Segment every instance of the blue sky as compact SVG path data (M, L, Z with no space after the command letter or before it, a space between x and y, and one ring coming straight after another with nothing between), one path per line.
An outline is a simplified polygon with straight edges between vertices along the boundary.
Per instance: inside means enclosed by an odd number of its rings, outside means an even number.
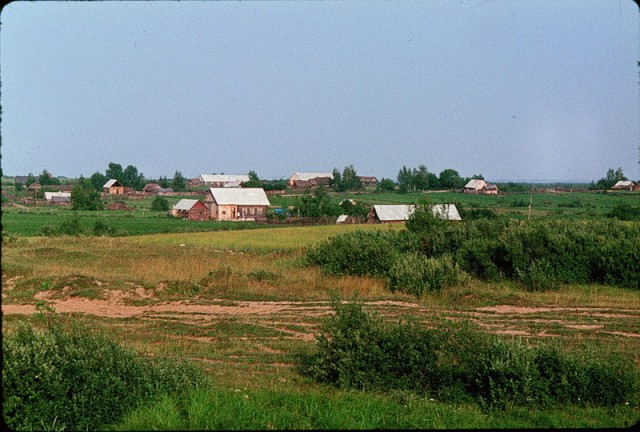
M46 168L55 175L75 177L105 171L109 162L135 165L148 179L180 171L189 178L205 173L239 174L254 170L263 178L285 178L295 171L327 171L353 164L359 174L395 178L400 167L424 164L434 173L452 167L465 176L481 173L489 180L598 180L610 168L622 167L628 178L640 179L639 151L640 135L640 31L638 7L630 0L609 1L425 0L372 2L209 2L12 2L2 10L0 36L2 167L5 175L37 174Z

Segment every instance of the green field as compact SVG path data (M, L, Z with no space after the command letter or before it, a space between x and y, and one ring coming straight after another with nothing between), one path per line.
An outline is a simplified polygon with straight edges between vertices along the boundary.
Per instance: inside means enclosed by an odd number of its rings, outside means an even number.
M188 360L206 375L208 382L189 392L145 399L112 422L95 427L119 430L289 429L462 428L600 428L627 427L640 420L640 395L636 394L625 404L610 406L555 406L547 408L514 407L504 410L483 410L475 401L440 401L427 392L347 390L316 382L301 371L301 358L317 349L314 339L331 313L330 298L334 292L346 300L357 297L368 311L378 313L385 322L394 323L405 316L427 329L448 322L469 321L486 331L529 346L555 342L568 354L590 352L596 356L621 355L636 372L640 344L640 291L602 284L566 284L549 291L529 291L513 280L487 281L472 277L467 282L419 297L389 290L382 278L332 275L306 263L306 249L330 237L356 230L403 230L403 225L333 225L302 227L274 227L252 224L182 221L148 210L151 200L130 202L134 212L77 212L81 225L89 230L98 219L122 232L116 237L80 236L46 237L38 235L43 225L58 225L75 215L67 208L3 206L2 282L3 338L11 337L22 323L43 330L55 322L65 327L80 323L88 333L99 333L147 358ZM638 195L626 194L534 194L532 218L570 218L585 221L603 217L618 201L638 206ZM529 194L489 197L447 193L427 194L432 202L458 202L465 208L491 208L509 217L526 220ZM423 194L349 195L369 203L418 203ZM33 428L58 429L55 418L45 418ZM293 203L291 198L270 198L273 205ZM348 195L333 196L337 201Z

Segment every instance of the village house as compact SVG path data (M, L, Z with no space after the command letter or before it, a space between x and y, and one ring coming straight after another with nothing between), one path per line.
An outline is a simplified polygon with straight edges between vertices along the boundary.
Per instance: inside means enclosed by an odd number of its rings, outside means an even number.
M471 179L464 187L463 192L466 193L480 194L489 195L498 195L498 189L496 185L487 182L481 179Z
M376 177L372 176L360 176L358 177L362 185L362 187L367 188L367 187L376 188L378 183L378 181Z
M329 185L334 175L330 172L296 172L288 179L288 184L290 188L295 189L313 188L321 185L325 186Z
M368 216L369 223L402 223L408 220L415 211L415 205L374 205L371 210ZM458 221L462 220L455 204L436 204L430 206L432 213L444 220Z
M60 191L58 192L45 192L44 195L46 201L50 204L67 205L71 204L71 192L64 192Z
M229 188L237 188L241 187L243 183L250 181L249 175L226 175L222 174L218 175L214 174L210 175L206 174L201 174L199 177L200 183L209 186L207 187L220 188L226 187Z
M42 186L37 182L33 182L35 183L31 183L27 188L27 191L30 192L36 192L40 190Z
M633 191L635 187L634 183L630 181L619 181L610 188L613 190L620 190Z
M121 182L116 179L110 179L110 180L106 182L103 186L103 191L105 194L116 195L123 195L125 191L123 186Z
M210 219L217 220L235 221L250 220L266 220L267 209L270 204L266 194L262 188L209 188L205 195L204 204L208 208Z
M209 211L205 204L198 200L192 199L181 199L172 209L171 214L175 217L179 217L183 219L196 220L209 220Z

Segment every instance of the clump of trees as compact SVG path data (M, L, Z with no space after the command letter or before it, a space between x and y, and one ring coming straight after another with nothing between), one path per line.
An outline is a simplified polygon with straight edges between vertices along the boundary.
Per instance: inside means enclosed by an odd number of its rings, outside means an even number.
M84 210L95 211L104 209L104 205L101 199L100 192L94 188L92 182L87 180L81 175L71 193L71 202L73 210Z
M442 171L439 176L429 171L425 165L420 165L416 168L410 168L403 166L398 173L397 178L398 188L401 193L407 193L418 192L430 189L461 189L471 178L478 179L485 179L481 174L474 175L470 178L465 178L461 177L458 171L449 168Z
M598 181L595 185L597 189L609 189L619 181L625 181L629 179L625 176L621 167L615 170L611 168L607 170L606 176L598 180Z
M338 168L334 168L332 174L333 174L333 178L330 183L333 189L338 192L342 192L350 190L357 190L362 189L362 184L353 165L345 166L341 174Z

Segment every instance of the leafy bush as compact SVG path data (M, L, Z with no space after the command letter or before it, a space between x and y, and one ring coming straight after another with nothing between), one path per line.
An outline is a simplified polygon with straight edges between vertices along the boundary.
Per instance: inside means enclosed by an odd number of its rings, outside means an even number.
M638 392L638 373L625 366L620 358L609 355L598 357L592 353L571 355L563 352L553 345L528 346L521 340L509 341L500 337L479 332L466 324L443 324L437 329L423 329L411 320L392 324L383 322L379 316L366 313L359 302L341 304L335 297L332 303L335 313L325 321L321 334L317 336L317 350L307 361L305 371L316 380L339 387L366 390L407 390L449 401L462 401L475 400L485 409L503 409L515 406L539 408L562 404L609 406L625 403Z
M311 263L320 265L325 273L332 274L385 276L393 264L397 253L394 234L389 232L357 230L353 232L335 236L310 249L307 255Z
M622 202L615 204L611 210L607 215L608 217L627 221L634 221L640 220L640 207L631 206L631 205L625 202Z
M145 358L110 341L102 336L85 332L78 326L67 332L56 324L45 331L39 331L27 326L20 326L15 333L3 337L3 416L8 426L14 429L54 429L81 430L94 429L119 419L129 410L162 394L183 391L205 380L201 372L185 363L178 363L165 360Z
M77 214L75 214L71 219L67 219L62 222L57 226L47 225L43 226L41 230L41 234L45 236L62 236L66 235L71 236L76 236L76 237L87 234L81 225L80 220Z
M528 289L536 291L544 291L557 288L558 283L556 278L554 269L550 262L546 259L534 259L526 270L516 269L516 271L518 278Z
M151 204L151 210L154 211L168 211L169 209L169 203L167 199L163 197L157 196L159 197L155 197Z
M447 255L437 258L427 258L423 255L413 254L403 254L397 258L388 273L388 284L389 288L392 292L399 291L416 295L417 297L421 296L424 292L434 291L438 291L445 287L457 284L466 280L466 275L453 260L451 256Z
M94 222L93 233L96 236L112 236L116 235L116 230L113 228L109 226L103 221L100 219Z

